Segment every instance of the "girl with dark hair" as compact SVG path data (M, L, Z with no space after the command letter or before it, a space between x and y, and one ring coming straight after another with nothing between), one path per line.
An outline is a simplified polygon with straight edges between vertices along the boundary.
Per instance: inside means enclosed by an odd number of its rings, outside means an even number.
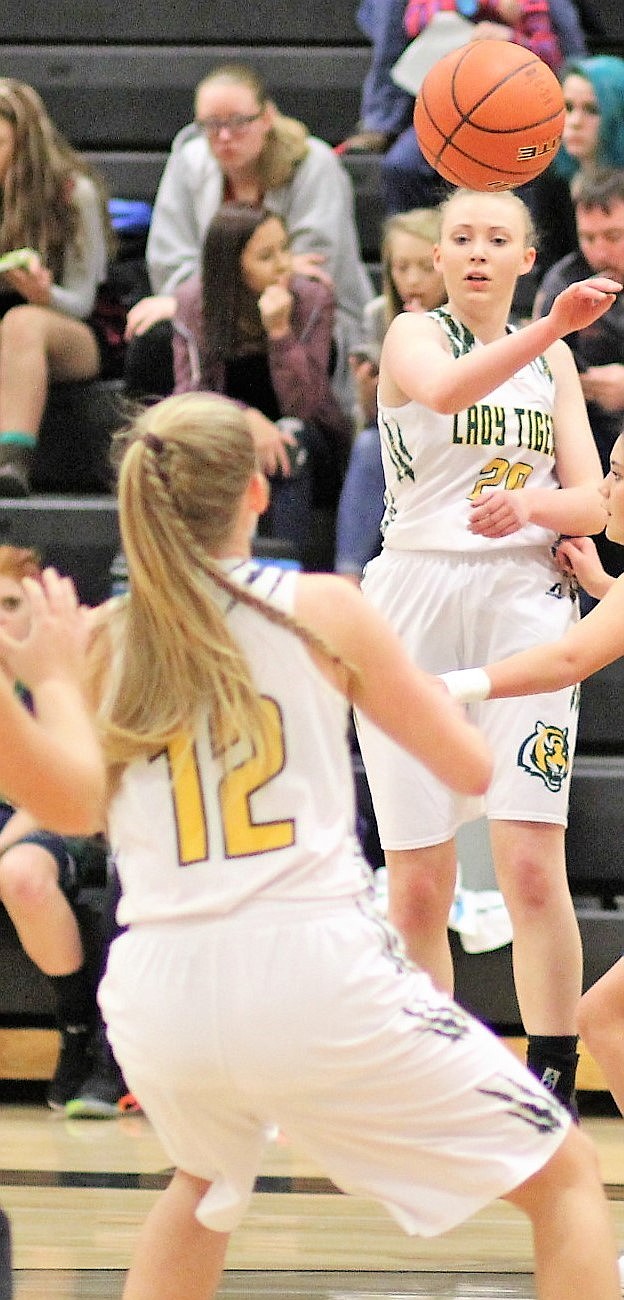
M210 225L203 244L201 273L191 277L178 289L174 336L175 393L193 390L214 391L245 404L250 427L258 443L263 468L272 478L271 532L299 545L305 562L313 562L310 550L312 508L335 509L350 444L351 427L331 389L330 373L334 311L333 293L326 284L293 274L293 262L284 221L267 211L242 205L223 205ZM299 421L296 440L278 423L285 418ZM331 567L331 537L322 558Z

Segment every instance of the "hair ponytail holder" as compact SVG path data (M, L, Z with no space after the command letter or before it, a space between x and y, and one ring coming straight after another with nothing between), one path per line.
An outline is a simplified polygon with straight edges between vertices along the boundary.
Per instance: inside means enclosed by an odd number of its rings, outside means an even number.
M143 437L143 441L146 446L157 455L161 453L164 449L164 443L162 439L156 435L148 432Z

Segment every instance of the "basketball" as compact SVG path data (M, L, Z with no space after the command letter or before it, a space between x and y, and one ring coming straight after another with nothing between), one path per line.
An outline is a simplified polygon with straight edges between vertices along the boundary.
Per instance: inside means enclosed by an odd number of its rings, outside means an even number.
M414 112L414 127L423 156L443 178L455 185L479 191L507 190L523 185L544 171L553 159L560 145L564 121L563 91L554 73L537 55L510 41L483 39L464 45L441 58L426 74L417 97Z

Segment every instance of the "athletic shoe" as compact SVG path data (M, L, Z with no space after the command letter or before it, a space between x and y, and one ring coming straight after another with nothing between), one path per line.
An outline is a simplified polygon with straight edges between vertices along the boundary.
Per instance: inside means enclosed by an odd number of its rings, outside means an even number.
M67 1100L64 1110L68 1118L112 1119L128 1113L141 1113L141 1108L133 1095L129 1092L122 1074L112 1055L109 1051L103 1058L97 1061L91 1073L80 1089Z
M91 1068L91 1058L89 1052L91 1035L88 1029L74 1029L70 1027L61 1031L61 1044L55 1073L48 1087L46 1097L48 1106L54 1110L63 1110L67 1102L79 1093Z
M0 447L0 497L7 498L21 498L28 497L31 491L30 474L34 453L32 448L11 443Z

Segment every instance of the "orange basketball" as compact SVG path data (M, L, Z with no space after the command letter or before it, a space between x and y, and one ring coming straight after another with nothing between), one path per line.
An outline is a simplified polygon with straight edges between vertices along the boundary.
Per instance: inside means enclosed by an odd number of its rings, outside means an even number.
M513 42L485 39L469 43L444 56L425 75L414 108L414 127L423 156L443 178L455 185L479 191L505 190L523 185L546 169L559 149L564 121L563 91L555 75L539 57Z

